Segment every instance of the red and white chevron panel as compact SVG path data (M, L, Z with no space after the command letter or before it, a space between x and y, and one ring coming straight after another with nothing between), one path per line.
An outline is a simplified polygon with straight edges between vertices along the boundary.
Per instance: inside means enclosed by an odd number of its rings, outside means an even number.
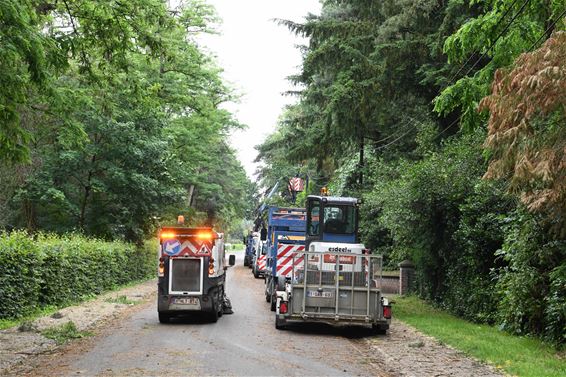
M258 261L258 269L260 272L264 272L266 268L266 255L260 255Z
M202 257L211 256L212 249L213 245L212 242L190 238L181 238L177 239L170 239L163 242L161 250L161 256L178 257L186 256L195 257Z
M305 249L305 245L289 245L281 244L278 246L277 259L277 263L276 272L277 276L281 276L290 277L293 269L293 262L296 267L300 265L303 265L304 255L299 256L294 259L294 256L298 253L302 253Z

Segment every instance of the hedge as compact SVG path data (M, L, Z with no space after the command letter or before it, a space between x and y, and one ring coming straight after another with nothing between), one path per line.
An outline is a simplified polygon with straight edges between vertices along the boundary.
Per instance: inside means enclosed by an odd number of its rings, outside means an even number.
M76 302L121 285L153 276L156 268L156 247L153 242L148 242L142 247L122 242L110 242L87 238L77 235L60 236L41 234L33 237L22 231L8 233L0 233L0 319L21 317L34 312L43 307L54 305L59 306Z

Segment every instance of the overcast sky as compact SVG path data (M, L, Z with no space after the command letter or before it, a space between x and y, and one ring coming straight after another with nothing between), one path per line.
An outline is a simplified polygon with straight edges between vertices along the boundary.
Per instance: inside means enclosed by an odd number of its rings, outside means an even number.
M302 22L308 13L320 14L320 4L318 0L208 0L216 9L219 16L223 21L219 28L221 35L203 37L200 42L216 56L219 64L225 71L223 76L242 96L240 103L225 106L236 115L237 119L249 127L244 131L237 131L231 138L231 144L238 152L238 156L250 178L256 170L253 161L256 156L255 145L259 144L274 130L277 120L285 105L295 102L295 98L281 95L292 87L285 77L298 73L301 62L300 51L294 46L307 43L293 34L285 27L278 25L271 20L277 18Z

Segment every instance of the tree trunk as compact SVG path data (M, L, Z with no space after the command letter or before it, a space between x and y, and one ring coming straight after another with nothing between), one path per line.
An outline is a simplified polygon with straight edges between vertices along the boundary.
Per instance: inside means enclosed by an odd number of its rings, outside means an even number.
M96 155L93 155L91 162L91 168L88 173L86 184L84 186L84 192L83 199L81 205L81 211L79 219L79 228L84 230L86 210L87 205L88 201L91 191L91 181L93 173L93 168L96 161Z
M364 159L364 136L360 134L360 141L359 160L359 185L362 186L363 184L363 179Z

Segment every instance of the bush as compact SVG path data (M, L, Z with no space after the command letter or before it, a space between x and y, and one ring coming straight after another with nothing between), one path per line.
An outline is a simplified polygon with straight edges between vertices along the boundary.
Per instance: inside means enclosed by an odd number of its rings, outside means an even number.
M509 265L500 271L497 286L500 298L499 313L501 323L503 328L516 334L526 335L528 334L537 335L558 346L566 346L566 241L562 239L556 239L549 230L547 226L543 226L537 217L525 212L517 211L514 220L508 228L505 242L500 253Z
M107 242L83 237L77 235L59 236L39 234L34 240L26 232L14 232L10 234L0 233L0 310L0 318L17 318L28 314L43 306L69 304L97 294L120 285L152 276L155 272L156 246L152 241L137 249L134 245L121 242Z

